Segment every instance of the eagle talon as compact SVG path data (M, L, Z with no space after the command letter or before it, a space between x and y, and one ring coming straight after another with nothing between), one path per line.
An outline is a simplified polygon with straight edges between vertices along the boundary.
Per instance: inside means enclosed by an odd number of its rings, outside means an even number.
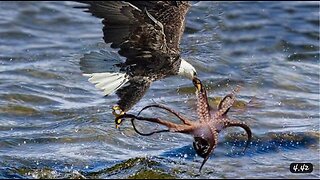
M116 105L112 107L112 111L113 109L112 114L116 117L118 117L126 113L117 105Z
M116 105L112 107L112 114L115 116L117 120L115 121L116 127L116 129L120 129L119 128L123 120L121 119L117 119L117 117L118 117L125 114L125 112L117 105Z

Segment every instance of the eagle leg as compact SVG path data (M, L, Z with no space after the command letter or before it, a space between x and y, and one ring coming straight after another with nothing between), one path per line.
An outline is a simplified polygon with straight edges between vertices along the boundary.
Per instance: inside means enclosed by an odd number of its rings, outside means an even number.
M121 119L117 119L117 117L118 117L125 114L125 112L121 109L119 105L114 105L112 108L112 113L116 118L117 120L115 121L116 127L116 129L119 129L120 124L122 123L123 119L119 118Z
M112 108L113 111L112 112L113 115L117 117L124 114L125 112L121 109L119 105L114 105Z

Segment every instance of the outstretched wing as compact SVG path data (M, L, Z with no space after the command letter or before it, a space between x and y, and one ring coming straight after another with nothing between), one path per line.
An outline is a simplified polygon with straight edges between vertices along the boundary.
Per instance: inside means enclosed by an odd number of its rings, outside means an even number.
M86 12L90 12L95 16L103 19L102 23L104 24L103 30L104 36L104 41L107 43L111 43L111 48L120 48L119 54L127 58L127 62L131 60L137 61L137 60L141 59L145 60L152 59L152 56L159 53L164 55L169 53L169 50L163 24L152 15L147 8L139 8L128 2L118 1L89 1L85 2L80 2L90 5L88 6L82 6L76 8L87 8Z
M191 6L188 1L131 1L133 2L129 2L140 9L142 9L146 8L151 15L157 20L163 24L167 45L170 49L175 51L180 52L179 46L185 27L185 20L186 14Z

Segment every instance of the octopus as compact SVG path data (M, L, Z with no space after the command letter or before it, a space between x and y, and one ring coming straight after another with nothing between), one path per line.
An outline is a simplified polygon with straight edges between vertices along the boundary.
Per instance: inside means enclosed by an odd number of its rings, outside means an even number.
M201 82L198 78L194 78L193 83L196 89L197 101L196 108L198 119L197 121L191 120L179 113L163 105L157 104L149 105L145 107L139 112L137 116L132 114L126 113L116 117L115 121L118 122L119 119L125 119L130 118L134 129L138 134L145 136L149 136L156 133L168 132L177 133L183 133L192 135L194 139L193 143L193 147L198 155L204 159L200 167L199 172L201 172L201 170L204 165L216 147L218 142L218 134L224 129L230 127L238 127L242 128L246 131L248 139L244 148L243 153L244 153L248 146L250 142L252 137L252 133L250 127L243 122L236 120L231 120L227 114L230 109L235 101L235 95L240 91L240 85L229 94L224 97L218 105L217 109L212 108L208 103L207 92L205 88ZM182 123L177 124L160 118L155 118L143 117L139 116L141 112L151 107L155 108L159 108L167 111L177 117ZM138 130L134 124L134 120L146 121L159 124L164 126L169 129L160 130L149 133L143 133Z

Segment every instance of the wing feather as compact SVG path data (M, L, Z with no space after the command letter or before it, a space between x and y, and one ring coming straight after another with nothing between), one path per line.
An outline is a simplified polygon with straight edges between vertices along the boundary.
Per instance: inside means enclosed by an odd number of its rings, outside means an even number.
M103 30L104 36L104 41L107 43L111 43L111 48L120 48L119 54L127 58L127 61L133 60L136 61L137 57L134 57L139 54L140 57L146 57L140 54L146 51L151 52L155 52L164 54L168 54L168 48L164 31L162 23L155 23L153 19L152 15L148 15L148 9L141 9L127 2L119 1L112 2L98 1L89 1L87 2L80 2L90 5L88 6L79 8L87 8L86 11L91 13L95 16L103 19L102 23L104 24ZM148 58L144 59L148 61Z
M185 18L188 11L191 5L190 5L188 1L132 1L130 3L139 8L147 8L149 13L156 19L162 23L166 37L166 41L169 48L170 49L176 51L180 51L179 47L182 36L184 32L185 26Z

